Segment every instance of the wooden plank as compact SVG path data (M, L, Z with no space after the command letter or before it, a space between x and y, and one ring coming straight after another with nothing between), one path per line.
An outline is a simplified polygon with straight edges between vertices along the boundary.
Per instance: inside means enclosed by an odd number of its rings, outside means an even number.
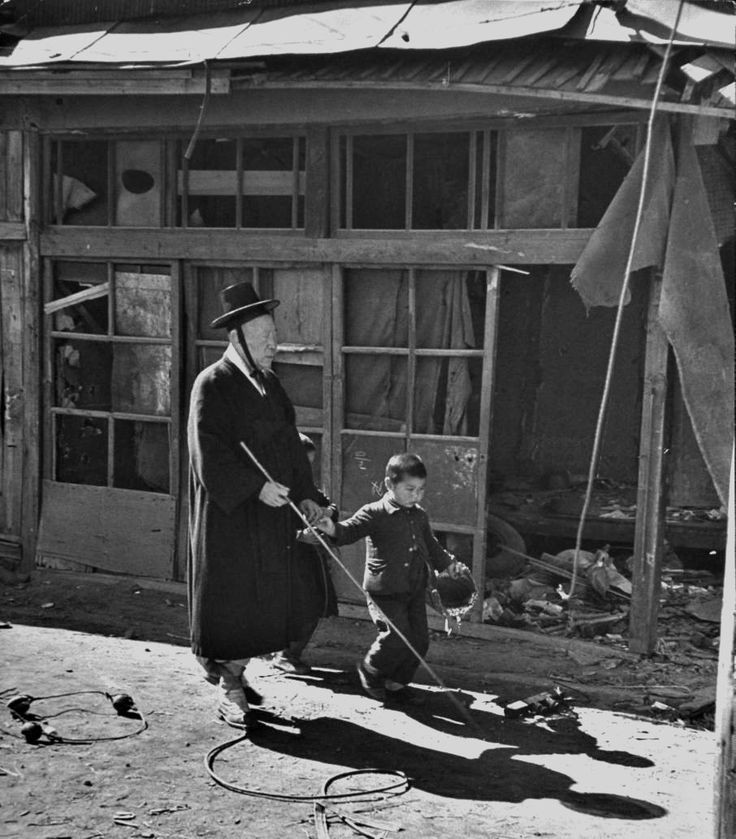
M7 135L6 153L7 157L6 184L6 217L8 221L22 221L24 217L24 190L24 160L23 133L19 131L9 131Z
M30 572L35 555L38 532L40 487L41 417L41 385L39 372L41 368L41 324L38 315L40 308L40 279L41 259L39 251L39 231L41 227L40 200L38 185L40 181L40 143L37 131L26 131L23 136L22 198L23 202L22 212L27 228L27 238L23 251L23 266L21 290L24 321L23 334L23 456L22 517L21 521L24 556L22 570Z
M291 171L266 171L242 170L241 194L257 196L292 196L295 174ZM188 195L214 195L235 196L238 190L238 170L200 170L188 169ZM303 195L305 191L305 173L299 172L297 176L298 194ZM178 171L177 186L180 195L184 191L184 172Z
M169 575L172 579L184 581L186 577L188 534L188 473L187 422L185 410L188 406L188 401L183 392L183 377L172 372L183 370L184 362L182 350L185 338L183 331L183 300L181 266L179 262L174 262L171 266L171 350L172 354L171 399L171 422L169 432L169 469L171 494L175 496L174 527L171 571Z
M668 341L658 322L659 299L661 292L661 276L652 276L650 288L650 301L648 313L640 441L636 523L634 537L634 564L632 572L632 590L629 631L629 648L632 652L650 654L655 651L657 640L657 621L661 582L661 566L664 549L664 524L665 510L663 465L665 445L665 424L667 381Z
M404 234L373 232L365 236L351 234L332 239L323 239L204 229L155 229L84 227L48 227L41 232L41 253L46 256L78 258L81 252L88 258L128 259L132 253L141 260L172 259L211 260L213 254L224 261L242 262L245 257L250 261L295 262L350 262L368 265L394 263L439 266L457 265L482 266L497 264L575 264L592 233L591 229L552 230L548 229L472 231L464 234L423 231Z
M52 76L45 78L23 78L22 73L0 75L0 95L43 96L135 96L160 95L203 95L205 91L205 79L179 78L137 78L132 74L116 77L69 78L65 75ZM230 94L230 79L214 77L211 81L210 94Z
M332 501L333 486L332 482L333 466L334 402L334 374L332 346L333 319L332 312L332 272L325 267L321 284L324 307L322 321L322 337L323 347L327 349L323 354L322 389L322 403L323 407L321 460L319 472L321 486ZM329 206L324 204L325 222L328 218Z
M5 241L22 241L26 239L26 231L25 224L21 222L0 221L0 242Z
M175 540L175 498L169 495L44 481L42 486L43 496L41 524L37 551L39 555L71 560L113 572L171 579Z
M736 754L734 696L736 681L734 673L734 641L736 630L736 556L734 486L734 455L732 450L728 515L728 531L725 561L716 693L715 730L716 750L716 766L714 790L714 808L716 824L715 839L731 839L736 833L736 791L733 781L736 768L734 761Z
M45 303L43 309L46 316L68 307L77 305L78 303L106 296L110 287L108 283L100 283L102 284L85 289L62 298Z
M0 526L4 533L12 534L20 538L23 476L23 316L21 297L22 252L18 246L0 246L0 317L2 321L0 328L1 351L0 362L2 366L4 402L2 406L4 432L2 436L3 452L0 461L2 466L0 506Z
M306 139L306 175L305 198L305 236L312 238L322 238L328 234L330 209L329 200L329 169L330 163L328 131L324 127L315 127L308 131Z
M330 423L331 450L330 465L330 499L340 507L342 494L342 431L345 419L344 369L345 363L341 348L344 341L344 292L343 269L338 265L332 265L330 272L330 288L331 350L328 354L331 358L331 373L332 377Z
M522 98L541 99L562 102L575 102L587 105L609 105L621 108L631 108L647 110L651 109L651 100L641 97L595 93L590 93L580 90L547 89L539 87L517 85L464 83L453 82L448 85L445 81L404 82L400 81L375 81L367 82L341 80L332 82L320 81L308 82L300 81L266 82L261 89L295 88L300 89L358 89L369 86L372 91L404 91L408 90L425 91L449 91L457 93L478 93L499 94ZM716 116L731 119L733 114L730 108L674 102L660 100L657 107L659 111L675 113L686 113Z
M2 224L8 220L7 209L7 173L8 159L7 152L8 132L0 130L0 241L5 238L2 234Z
M473 559L472 566L473 578L481 595L471 614L471 620L476 623L482 621L482 617L486 572L486 544L487 540L486 511L488 458L490 444L493 406L492 401L495 384L497 353L498 325L500 301L500 271L495 267L488 270L486 278L486 296L483 347L485 355L481 377L481 395L479 425L479 434L478 493L475 526L476 530L473 542Z

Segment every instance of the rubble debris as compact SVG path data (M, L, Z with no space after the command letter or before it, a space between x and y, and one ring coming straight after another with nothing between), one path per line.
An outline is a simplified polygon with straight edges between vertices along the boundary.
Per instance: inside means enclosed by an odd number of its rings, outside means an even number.
M515 719L537 715L546 716L568 709L570 698L565 696L560 686L555 686L551 692L547 691L538 693L521 700L512 701L504 706L504 714L507 718Z
M720 623L722 608L722 596L717 596L713 593L708 596L699 598L687 604L685 611L702 621L716 623Z

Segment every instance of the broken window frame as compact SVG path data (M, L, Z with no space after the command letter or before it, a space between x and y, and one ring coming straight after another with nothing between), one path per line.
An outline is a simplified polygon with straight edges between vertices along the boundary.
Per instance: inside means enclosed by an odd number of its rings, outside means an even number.
M335 129L331 166L332 195L331 206L331 226L335 237L372 237L379 233L389 236L449 236L481 230L535 229L517 226L507 228L502 225L507 212L504 191L509 143L515 132L530 128L564 131L566 135L559 210L560 223L554 227L536 229L565 230L577 229L578 193L580 178L581 139L584 129L600 126L630 125L636 128L634 156L638 153L643 142L644 123L629 112L602 113L598 119L588 113L558 117L536 117L528 122L504 119L467 123L396 124ZM413 171L413 137L434 134L470 134L469 150L466 227L433 230L412 227ZM400 228L357 228L353 226L353 204L354 192L352 150L355 137L378 136L404 136L406 141L404 204L404 225Z
M393 263L387 266L344 264L333 266L332 297L333 371L334 380L332 422L332 489L345 513L353 513L352 509L344 510L345 451L347 438L396 440L395 451L413 449L421 455L424 446L428 451L441 446L447 456L473 447L477 452L474 509L466 522L443 520L441 511L432 515L432 528L443 533L472 537L472 571L479 591L483 591L485 583L486 515L486 477L491 425L491 403L495 374L495 350L498 321L500 270L496 267L480 269L476 266L453 265L452 269L460 272L473 271L485 274L486 297L482 335L476 336L480 348L460 350L417 348L415 331L410 326L408 348L364 347L345 345L343 339L346 333L344 310L345 300L346 270L364 267L372 269L402 270L409 271L411 295L415 303L417 271L426 270L426 266ZM403 432L366 430L346 427L345 361L351 355L376 356L388 352L415 361L422 357L457 357L478 358L482 362L478 432L476 436L414 433L409 420ZM407 388L407 416L411 418L414 395L413 377L409 373ZM380 463L373 490L380 491L384 463ZM349 546L342 551L350 556ZM371 500L368 494L362 503ZM482 597L478 609L482 609Z
M221 139L235 142L236 165L233 173L235 208L235 225L223 227L206 227L207 230L219 230L266 231L270 234L303 233L307 225L307 194L309 157L308 138L306 131L286 130L235 132L231 130L205 134L201 137L202 141ZM105 209L107 221L103 224L87 225L95 227L122 228L130 226L118 223L116 216L116 143L133 141L158 142L160 146L160 164L161 186L159 221L153 228L191 229L188 209L191 196L188 187L190 170L189 162L183 157L190 137L168 135L159 137L128 135L121 132L115 136L90 134L85 136L57 134L43 137L43 217L46 224L73 229L76 225L64 222L63 192L63 165L65 144L98 142L107 144ZM292 140L292 170L284 170L284 177L290 180L291 190L288 194L291 202L289 227L247 227L243 225L243 202L249 193L245 192L247 171L243 167L243 146L246 141L270 138Z
M178 418L180 411L180 395L178 371L180 367L179 352L180 339L179 322L178 263L119 259L113 260L87 260L71 257L61 259L46 258L44 262L45 364L44 415L45 437L48 443L43 449L43 473L45 478L55 483L67 483L58 479L57 425L59 416L84 417L105 422L107 431L106 484L81 483L82 486L124 490L128 488L116 484L115 466L116 460L116 421L153 423L164 425L168 428L168 490L131 490L171 496L178 495L180 464ZM169 347L171 356L169 411L168 415L114 410L100 410L59 406L55 395L56 377L55 345L57 340L73 340L77 342L95 342L110 345L152 346ZM171 332L168 337L119 335L115 333L115 274L122 267L141 268L144 264L148 268L160 267L170 279L171 309ZM107 295L107 330L101 333L67 331L54 329L53 318L57 312L86 300ZM105 266L107 280L98 286L57 300L53 300L55 264L63 262L86 262Z

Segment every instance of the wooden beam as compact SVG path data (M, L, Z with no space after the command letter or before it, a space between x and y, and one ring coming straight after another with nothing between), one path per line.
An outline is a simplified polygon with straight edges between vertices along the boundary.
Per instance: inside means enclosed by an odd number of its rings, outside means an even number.
M109 291L109 283L105 282L80 291L59 299L53 300L45 304L43 308L45 315L52 314L62 309L84 302L101 297L105 297Z
M267 81L260 85L259 89L339 89L383 91L392 90L437 91L451 97L458 93L489 94L569 102L591 105L607 105L615 107L647 110L651 109L651 100L645 97L618 96L610 94L592 93L577 90L570 91L513 85L474 83L446 83L442 81L411 82L393 81L357 81L343 80L331 82L323 81L308 81L296 82L287 80L282 82ZM728 108L659 100L658 111L716 116L733 119L733 110Z
M0 242L5 241L22 241L26 239L26 229L23 222L0 221Z
M592 233L590 229L547 229L474 231L466 233L427 231L398 234L394 231L373 231L364 235L352 234L330 239L313 239L294 235L282 236L260 232L226 231L206 228L188 229L147 229L139 228L65 227L47 227L41 234L41 254L53 257L78 257L114 259L134 256L140 260L199 259L235 261L354 263L366 265L398 263L434 266L485 266L497 264L575 264Z
M141 76L137 76L131 71L119 74L93 75L83 74L73 78L68 75L54 74L29 76L18 72L0 74L0 96L18 95L23 96L124 96L161 95L203 95L205 91L205 78L193 78L189 76L173 76L167 77L160 74ZM210 94L230 94L230 79L225 77L212 77Z
M41 320L38 316L41 292L41 259L39 251L40 209L39 182L40 170L40 143L37 131L26 131L23 136L22 197L27 236L23 251L23 265L21 295L24 318L23 339L23 469L22 506L23 571L30 571L35 560L39 521L41 464L40 460L41 388L40 378L41 362Z
M714 788L714 808L716 820L715 839L731 839L736 833L736 789L734 785L736 746L734 730L734 692L736 685L734 674L734 639L736 631L736 557L734 487L734 456L732 451L728 516L728 532L725 559L716 696L715 729L716 751L716 774Z
M327 129L323 127L315 127L308 131L306 139L306 173L305 218L304 224L306 237L321 238L327 235L329 227L330 198L329 187L329 169L330 165L329 140Z
M652 277L648 312L638 479L637 514L634 536L634 560L629 635L629 648L632 652L650 654L655 651L657 640L657 622L661 581L661 565L664 548L665 493L663 472L667 378L668 342L658 322L659 299L661 292L661 275Z
M499 267L493 267L487 271L486 284L485 321L483 342L484 358L481 378L479 432L479 461L477 469L477 502L475 528L473 540L472 572L479 596L470 617L474 623L482 623L486 574L487 513L486 506L488 459L492 420L492 397L494 389L496 373L498 326L499 320L501 281Z

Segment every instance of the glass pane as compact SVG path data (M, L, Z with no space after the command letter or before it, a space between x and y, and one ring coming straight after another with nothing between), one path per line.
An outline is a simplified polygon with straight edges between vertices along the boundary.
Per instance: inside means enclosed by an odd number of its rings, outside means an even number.
M503 205L501 215L501 228L558 228L562 226L563 202L567 172L567 133L565 128L545 129L528 128L524 129L508 129L507 136L506 156L503 174Z
M201 339L220 340L227 340L227 332L221 328L212 328L210 325L213 320L223 313L223 305L220 292L225 288L236 283L244 281L254 283L254 274L253 269L245 267L198 267L196 271L198 320L197 337Z
M414 172L412 218L412 227L416 229L457 229L469 227L468 217L469 137L468 133L450 133L446 134L419 134L414 137Z
M295 408L297 415L297 424L302 426L323 427L323 367L319 366L295 363L287 363L279 362L274 364L273 369L290 398Z
M242 184L243 204L243 226L251 228L292 228L292 206L294 194L303 195L305 188L305 174L302 161L298 172L294 173L294 138L254 138L243 140L243 177Z
M171 347L156 345L114 344L114 350L112 376L113 385L112 402L112 410L123 413L152 414L164 416L170 416Z
M58 161L52 171L54 200L52 205L55 209L59 206L57 190L61 189L61 218L56 222L71 225L108 225L108 141L87 141L65 141L59 144L60 148L62 182L59 186L57 175Z
M135 421L117 420L115 424L114 447L114 474L113 485L117 487L144 491L169 493L170 484L169 447L169 423L155 423Z
M56 439L56 481L101 486L107 486L107 451L108 441L107 420L99 418L57 415L55 419Z
M407 393L407 359L395 356L375 355L347 355L345 359L345 428L403 432L406 427Z
M179 193L181 197L185 183L188 196L186 224L191 227L203 226L208 227L236 227L236 205L237 183L236 140L219 137L218 139L200 139L197 143L186 174L182 169L179 173ZM183 212L183 204L180 197L180 216Z
M397 269L357 269L345 271L344 296L344 344L349 346L408 347L408 272Z
M115 334L126 336L171 337L171 281L170 276L119 270L115 274Z
M353 138L353 229L405 229L406 190L406 135L374 135Z
M53 311L53 330L94 334L108 334L108 295L107 268L105 264L61 262L54 265L53 289L52 293Z
M479 432L478 423L478 414L482 368L480 359L434 357L417 359L415 377L413 425L413 432L419 434L439 434L453 436L477 436Z
M456 271L438 271L418 270L416 274L416 344L418 348L439 348L468 349L476 346L467 280L468 272Z
M593 227L597 225L632 165L636 155L637 127L632 125L584 127L581 132L577 227Z
M133 141L117 141L114 145L115 177L115 224L120 226L157 227L161 226L161 215L163 195L162 144L158 141L131 140Z
M110 345L102 342L61 339L54 339L54 405L58 407L105 411L110 410L111 406L110 386L112 369L112 355Z

